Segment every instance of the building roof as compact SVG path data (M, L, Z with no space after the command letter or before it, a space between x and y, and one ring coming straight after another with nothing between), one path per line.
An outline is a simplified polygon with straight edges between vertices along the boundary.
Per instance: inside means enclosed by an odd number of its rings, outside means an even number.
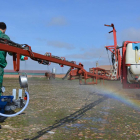
M113 69L112 65L100 65L102 66L94 67L92 68L98 68L110 71L110 70L114 70Z
M112 70L113 69L112 65L102 65L100 66L97 67L100 68L107 70Z

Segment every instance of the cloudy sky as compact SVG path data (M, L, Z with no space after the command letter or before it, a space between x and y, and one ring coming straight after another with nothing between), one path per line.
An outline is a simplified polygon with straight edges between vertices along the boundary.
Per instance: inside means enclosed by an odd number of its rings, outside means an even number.
M95 67L97 61L99 61L99 65L110 65L107 53L104 47L106 45L113 45L113 41L112 34L107 33L112 29L103 25L108 24L114 23L115 27L117 31L117 35L118 45L121 47L122 41L126 40L135 41L140 41L140 1L136 0L105 0L40 0L7 0L1 2L0 15L0 20L7 24L7 29L6 34L10 37L12 41L23 44L27 44L31 46L33 51L37 53L44 54L47 52L51 52L52 54L57 56L64 57L68 60L72 60L79 64L79 62L83 63L86 70L92 67ZM69 67L65 66L62 68L57 64L52 63L50 66L39 65L38 63L30 60L21 63L21 69L29 70L52 70L53 66L57 69L57 73L66 73ZM13 64L11 56L7 56L8 65L7 65L6 69L13 69Z

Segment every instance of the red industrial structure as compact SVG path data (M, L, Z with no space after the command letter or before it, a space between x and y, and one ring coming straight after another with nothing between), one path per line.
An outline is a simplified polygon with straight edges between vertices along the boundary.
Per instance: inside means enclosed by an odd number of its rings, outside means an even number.
M45 55L40 54L33 52L30 46L26 44L18 44L8 40L0 38L0 50L9 52L13 53L13 64L15 72L20 70L20 55L23 55L29 57L33 60L38 62L40 64L49 65L51 61L52 62L57 63L62 67L65 65L70 67L70 68L66 75L63 79L67 76L70 75L69 79L71 80L79 78L79 83L82 84L82 79L84 79L84 84L97 84L98 80L98 79L103 80L105 79L110 80L119 80L121 79L123 86L123 88L140 88L139 79L139 75L140 75L138 71L140 71L139 68L139 60L137 54L140 48L139 45L140 42L136 42L126 41L123 44L123 46L119 47L117 45L116 30L113 24L109 25L104 25L110 27L114 29L108 33L114 32L113 33L114 39L114 45L110 46L106 46L107 50L111 51L112 55L113 72L111 73L110 73L103 69L97 67L93 68L93 72L88 72L84 69L84 65L80 63L76 65L76 62L72 61L68 61L63 57L54 56L50 53L45 53ZM126 55L127 49L126 49L129 44L129 48L128 53L130 49L130 46L132 46L131 49L135 52L136 56L136 63L134 64L126 64ZM128 79L128 75L132 75L132 73L134 78L132 79ZM92 77L92 82L86 82L87 78L88 79ZM122 49L122 57L120 54L120 49ZM133 67L136 66L136 68Z

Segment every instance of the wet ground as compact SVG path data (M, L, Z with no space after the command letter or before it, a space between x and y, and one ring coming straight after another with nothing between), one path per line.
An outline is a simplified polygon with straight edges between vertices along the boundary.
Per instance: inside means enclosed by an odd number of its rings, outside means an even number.
M0 139L11 140L29 139L34 140L34 139L45 140L76 140L80 139L85 140L93 139L106 140L136 140L140 139L140 95L139 90L126 90L122 89L121 81L105 81L105 85L101 84L95 85L79 85L79 82L77 81L60 80L60 79L49 81L44 78L30 78L29 80L30 102L28 108L22 114L12 118L7 118L5 122L1 123L2 127L0 134ZM4 78L4 84L6 88L6 94L11 94L13 88L19 89L18 79L12 79Z

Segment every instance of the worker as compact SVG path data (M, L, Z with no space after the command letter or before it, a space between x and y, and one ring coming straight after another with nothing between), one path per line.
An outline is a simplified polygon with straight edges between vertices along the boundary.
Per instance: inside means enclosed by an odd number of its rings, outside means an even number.
M4 71L5 66L6 68L7 63L6 58L7 52L3 51L0 51L0 97L2 92L2 91L1 87L2 88L3 79ZM6 28L7 28L5 23L4 22L0 22L0 38L3 38L9 40L11 39L5 34L6 30Z
M6 67L7 63L6 58L7 54L8 53L4 51L0 51L0 95L1 97L2 89L3 78L4 72L4 68ZM9 36L8 36L5 34L7 27L5 23L4 22L0 22L0 38L4 38L5 39L10 40ZM21 57L21 59L22 61L24 56L22 55L21 55L20 59ZM9 53L9 55L12 55L12 53Z

